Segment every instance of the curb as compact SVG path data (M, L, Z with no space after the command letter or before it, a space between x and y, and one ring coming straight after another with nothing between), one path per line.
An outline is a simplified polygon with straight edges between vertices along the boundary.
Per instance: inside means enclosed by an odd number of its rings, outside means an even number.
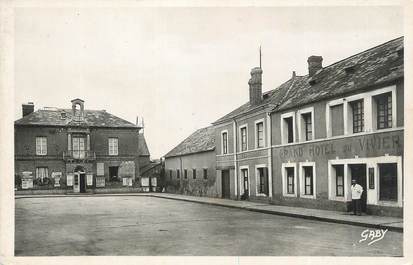
M356 226L372 228L381 229L387 229L390 231L403 233L403 227L399 227L391 226L384 224L374 224L363 222L359 222L348 220L343 220L317 216L300 214L296 213L290 213L279 211L260 209L253 208L250 206L240 206L224 204L213 202L193 200L192 199L164 196L156 194L146 193L118 193L120 194L115 193L111 194L83 194L81 195L69 194L41 195L19 195L15 196L15 199L33 198L40 198L63 197L97 197L120 196L137 196L152 197L166 199L196 203L208 205L219 206L229 208L246 210L248 211L289 217L326 222L344 224L352 225Z
M219 206L223 207L240 209L249 211L262 213L282 216L312 220L334 223L345 224L363 227L382 229L387 229L390 231L403 233L403 227L398 227L390 226L383 224L374 224L363 222L358 222L354 221L346 220L335 219L317 216L307 215L292 213L288 213L279 211L260 209L252 208L249 206L243 206L227 205L218 203L201 201L187 199L183 198L179 198L165 197L158 195L151 195L149 196L167 199L184 201L188 202L192 202L209 205Z

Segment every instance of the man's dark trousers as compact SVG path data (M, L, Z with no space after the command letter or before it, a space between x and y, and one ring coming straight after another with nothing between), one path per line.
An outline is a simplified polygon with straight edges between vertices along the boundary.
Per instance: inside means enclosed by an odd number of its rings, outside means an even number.
M360 199L353 199L352 201L353 211L354 215L361 215L361 204Z

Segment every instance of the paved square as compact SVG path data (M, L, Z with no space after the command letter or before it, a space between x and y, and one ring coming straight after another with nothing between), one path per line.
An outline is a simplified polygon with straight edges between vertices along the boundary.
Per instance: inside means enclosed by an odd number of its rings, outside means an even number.
M402 256L403 233L388 231L383 239L369 246L364 242L359 243L362 233L366 228L348 225L336 224L260 213L209 205L143 196L116 196L94 197L85 197L21 198L15 200L16 209L15 230L15 256L106 255L147 255L151 256L162 255L221 255L238 256L269 255L276 256L280 255L293 256L303 255L366 256Z

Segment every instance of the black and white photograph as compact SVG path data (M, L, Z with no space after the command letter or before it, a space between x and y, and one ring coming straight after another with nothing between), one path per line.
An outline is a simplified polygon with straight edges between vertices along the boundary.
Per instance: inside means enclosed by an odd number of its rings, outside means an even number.
M410 173L412 169L411 142L411 41L408 11L411 1L352 2L254 1L215 2L199 1L54 1L5 1L0 12L1 57L1 142L4 149L1 160L4 171L1 177L0 264L138 264L256 264L298 263L303 264L411 264L408 237Z

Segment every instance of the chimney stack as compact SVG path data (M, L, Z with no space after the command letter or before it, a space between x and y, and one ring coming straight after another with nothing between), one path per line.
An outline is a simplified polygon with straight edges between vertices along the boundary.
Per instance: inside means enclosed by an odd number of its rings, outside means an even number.
M310 77L314 75L318 70L322 69L322 60L323 60L322 56L317 56L313 55L313 56L308 57L307 63L308 61L308 67L309 75Z
M249 87L250 105L256 105L260 103L262 99L262 74L263 72L261 68L257 67L256 67L251 70L251 78L248 83Z
M22 113L23 117L24 117L34 112L34 106L33 102L29 102L25 104L22 104Z

